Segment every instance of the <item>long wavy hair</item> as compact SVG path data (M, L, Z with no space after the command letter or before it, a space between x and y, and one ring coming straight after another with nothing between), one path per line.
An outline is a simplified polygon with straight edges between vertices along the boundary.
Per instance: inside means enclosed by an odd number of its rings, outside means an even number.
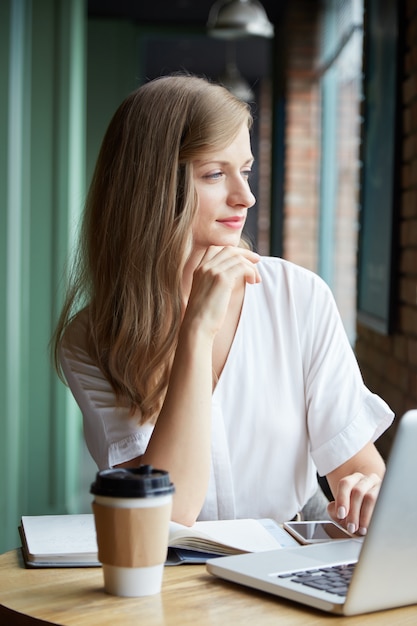
M86 202L77 256L73 266L67 295L53 340L55 365L60 376L64 379L60 365L60 347L71 321L84 309L88 316L87 347L91 358L97 363L117 394L130 404L132 411L139 410L142 422L156 419L165 395L181 322L181 285L183 270L192 246L191 232L198 201L193 183L192 162L204 152L223 148L231 143L244 123L250 128L252 120L249 106L236 98L226 89L203 78L187 75L171 75L148 82L127 97L115 113L104 137Z

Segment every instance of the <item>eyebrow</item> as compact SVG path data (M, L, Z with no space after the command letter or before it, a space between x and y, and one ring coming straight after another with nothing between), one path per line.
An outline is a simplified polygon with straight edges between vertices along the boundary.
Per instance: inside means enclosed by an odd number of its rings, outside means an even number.
M201 160L197 159L194 161L195 165L200 166L208 165L211 164L215 164L219 165L224 166L228 165L231 162L218 159L213 159ZM254 156L250 156L243 164L244 165L253 164L255 160Z

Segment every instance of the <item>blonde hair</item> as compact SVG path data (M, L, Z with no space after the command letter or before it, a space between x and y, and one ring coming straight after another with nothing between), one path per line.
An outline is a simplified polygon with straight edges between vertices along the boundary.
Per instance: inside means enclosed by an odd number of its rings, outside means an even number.
M206 151L227 147L245 122L251 127L251 109L224 88L205 79L187 75L171 75L154 80L140 87L126 98L114 115L104 137L86 203L77 262L54 338L55 364L61 378L59 351L67 329L84 301L88 312L88 351L118 395L128 401L133 411L139 408L142 422L157 418L165 394L181 321L181 282L184 266L191 248L191 226L198 205L192 177L192 161Z

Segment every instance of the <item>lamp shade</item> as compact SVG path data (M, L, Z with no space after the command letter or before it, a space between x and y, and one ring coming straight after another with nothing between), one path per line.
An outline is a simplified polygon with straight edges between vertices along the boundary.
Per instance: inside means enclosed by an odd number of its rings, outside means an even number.
M269 20L265 11L261 3L257 0L217 0L212 7L210 11L207 23L207 31L210 36L226 39L236 39L251 36L270 38L274 36L274 29L273 25Z

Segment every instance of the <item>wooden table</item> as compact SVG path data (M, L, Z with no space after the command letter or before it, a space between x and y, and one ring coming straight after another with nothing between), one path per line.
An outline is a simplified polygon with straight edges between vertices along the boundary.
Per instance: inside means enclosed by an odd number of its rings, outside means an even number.
M349 626L387 625L415 626L417 622L417 606L352 617L337 617L217 579L206 572L205 565L185 565L165 568L162 591L159 595L142 598L121 598L108 595L103 591L102 572L100 568L25 569L20 550L15 550L0 556L0 626L48 624L83 626L136 626L140 623L149 626L171 626L196 625L200 626L239 625L310 626L342 624Z

